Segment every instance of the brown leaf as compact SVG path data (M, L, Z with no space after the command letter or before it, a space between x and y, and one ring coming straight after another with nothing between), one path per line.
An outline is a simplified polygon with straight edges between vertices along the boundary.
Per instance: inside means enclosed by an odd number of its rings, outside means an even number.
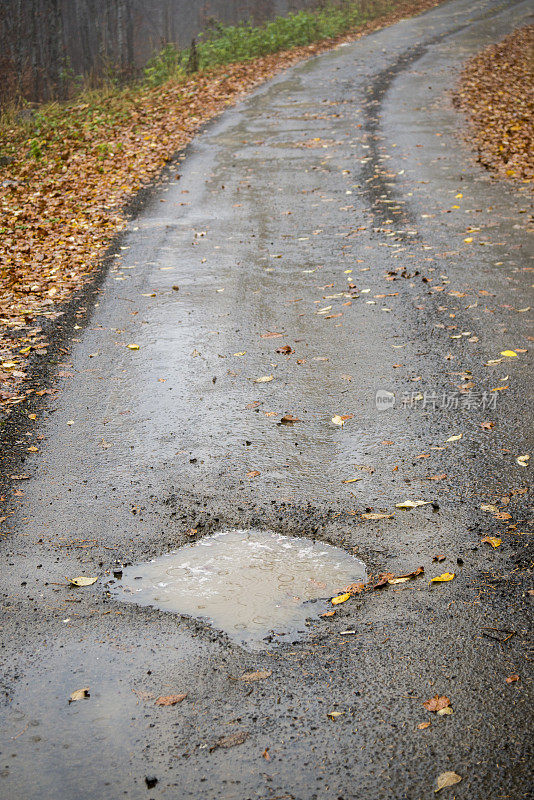
M72 692L69 698L69 703L84 699L88 699L90 697L89 688L83 688Z
M283 416L280 421L280 424L285 425L289 425L297 423L302 422L302 420L288 413Z
M247 682L261 680L270 677L272 674L272 670L258 670L251 672L245 673L240 676L239 680Z
M275 353L281 354L288 355L294 352L294 351L289 345L285 345L276 349Z
M246 473L246 477L250 479L259 476L261 473L257 470L253 470Z
M180 694L174 694L166 696L161 696L156 699L155 705L160 706L173 706L181 702L188 696L187 693L182 693Z
M506 683L509 684L519 681L520 679L519 675L515 674L512 674L506 678Z
M211 752L218 748L227 749L244 743L248 736L249 735L247 731L240 731L218 739L209 747L210 752Z
M433 712L437 712L451 705L448 697L444 696L440 696L436 694L436 695L423 703L423 706L429 711Z

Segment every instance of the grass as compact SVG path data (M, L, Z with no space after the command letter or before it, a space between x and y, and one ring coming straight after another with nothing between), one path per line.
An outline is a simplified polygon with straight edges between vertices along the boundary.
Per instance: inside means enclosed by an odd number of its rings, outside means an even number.
M206 31L199 35L196 46L199 70L239 61L245 61L300 46L305 46L324 39L333 38L391 11L399 4L391 0L343 0L337 3L328 3L313 11L304 11L277 18L260 26L255 26L246 22L233 26L223 26L213 20ZM159 85L174 77L186 74L191 54L190 50L178 50L172 45L168 45L149 60L144 72L144 78L151 85Z

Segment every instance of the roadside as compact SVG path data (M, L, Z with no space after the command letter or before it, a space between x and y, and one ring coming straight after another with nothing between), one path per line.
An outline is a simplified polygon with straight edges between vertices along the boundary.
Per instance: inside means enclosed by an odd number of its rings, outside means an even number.
M534 26L530 25L516 30L500 42L485 49L467 62L461 74L459 83L454 95L455 106L465 112L469 123L464 137L478 152L478 162L499 177L530 184L534 178Z
M439 4L436 0L414 0L392 4L376 3L368 6L367 17L379 16L337 37L235 64L210 67L188 79L174 79L153 87L154 72L149 73L150 82L119 89L113 87L81 96L75 103L42 107L27 123L5 120L0 135L0 265L0 414L8 414L37 392L46 391L39 383L41 377L53 368L58 359L51 359L51 337L56 336L55 320L77 314L75 295L90 282L99 283L98 267L103 266L105 253L124 224L128 211L141 205L140 189L149 186L169 163L179 166L183 156L177 155L202 127L254 87L292 65ZM211 61L228 61L228 52L209 54ZM87 294L80 294L78 306L86 306Z

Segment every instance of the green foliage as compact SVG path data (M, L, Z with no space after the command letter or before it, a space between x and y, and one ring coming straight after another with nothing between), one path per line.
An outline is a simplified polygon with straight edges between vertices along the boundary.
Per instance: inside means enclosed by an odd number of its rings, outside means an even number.
M260 26L253 26L249 21L233 26L223 26L215 20L211 20L205 33L198 36L197 49L200 69L233 62L244 61L299 46L305 46L317 41L335 37L391 9L396 4L388 0L342 0L325 4L313 11L304 11L277 18ZM173 45L169 44L151 58L144 71L144 79L151 86L160 85L168 80L182 77L186 71L190 50L177 50Z

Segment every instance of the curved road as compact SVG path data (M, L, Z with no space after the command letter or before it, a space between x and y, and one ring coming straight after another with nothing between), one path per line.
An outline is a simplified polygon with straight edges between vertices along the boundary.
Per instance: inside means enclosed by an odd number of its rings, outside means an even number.
M437 774L454 770L463 781L442 791L446 797L518 800L528 795L529 681L526 504L527 469L515 460L528 452L530 285L527 239L527 193L494 180L462 142L449 94L464 59L528 20L529 3L457 0L304 63L278 76L206 129L172 168L126 230L88 321L81 310L69 354L62 353L58 388L22 441L40 448L16 469L31 479L17 482L4 528L2 643L5 701L2 707L0 795L11 800L186 798L335 800L433 797ZM372 572L404 573L424 565L425 577L347 601L331 619L313 620L304 640L252 654L196 621L121 603L110 597L108 579L119 564L144 561L220 528L251 526L317 538L356 553ZM436 693L450 698L453 715L436 716L421 705ZM64 576L99 575L99 582L81 591L64 587ZM187 691L187 699L173 708L155 707L154 697ZM248 684L230 678L255 669L272 670L270 678ZM88 686L91 698L68 704L70 692ZM395 504L419 498L430 504L402 512ZM429 578L454 571L453 582L429 585ZM503 539L496 550L480 540L487 534ZM302 420L293 426L277 424L287 412ZM376 408L376 391L387 390L385 408ZM335 415L354 415L341 427L330 423ZM379 521L362 518L364 513L395 514ZM236 733L230 747L212 745ZM501 357L500 352L518 348L518 357Z

